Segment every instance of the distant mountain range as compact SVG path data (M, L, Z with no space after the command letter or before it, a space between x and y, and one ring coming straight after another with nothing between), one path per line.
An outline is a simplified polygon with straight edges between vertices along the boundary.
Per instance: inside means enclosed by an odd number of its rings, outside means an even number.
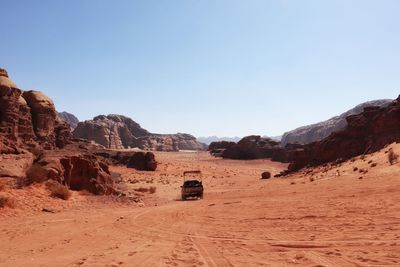
M232 137L221 137L213 136L209 136L207 137L197 137L197 141L201 143L207 144L208 145L213 142L222 141L229 141L236 142L240 141L241 137L236 137L238 136Z

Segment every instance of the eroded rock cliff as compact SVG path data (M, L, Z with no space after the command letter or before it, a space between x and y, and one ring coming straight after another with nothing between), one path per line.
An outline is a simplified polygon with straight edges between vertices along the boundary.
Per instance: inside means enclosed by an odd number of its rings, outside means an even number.
M89 120L79 123L73 133L74 137L81 138L94 141L102 145L107 148L115 149L132 148L136 147L141 149L159 151L199 150L204 150L206 146L198 142L194 136L187 134L177 133L179 134L154 134L142 128L138 123L127 117L120 115L111 114L106 116L102 115L96 117L92 120Z

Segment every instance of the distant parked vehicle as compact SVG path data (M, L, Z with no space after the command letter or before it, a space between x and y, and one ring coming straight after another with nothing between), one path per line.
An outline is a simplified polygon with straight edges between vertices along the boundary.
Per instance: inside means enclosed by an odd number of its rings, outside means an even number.
M183 184L181 187L181 192L182 200L185 200L189 198L198 198L202 199L203 197L203 192L204 190L202 182L202 175L201 171L197 170L193 170L195 171L186 171L183 173L184 179Z

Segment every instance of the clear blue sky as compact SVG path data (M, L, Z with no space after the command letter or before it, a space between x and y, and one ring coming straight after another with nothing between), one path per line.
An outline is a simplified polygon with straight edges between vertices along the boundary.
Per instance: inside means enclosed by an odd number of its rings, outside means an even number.
M250 134L277 135L296 127L326 119L367 100L397 97L400 91L400 0L338 0L334 1L260 0L209 0L117 0L66 0L62 1L0 0L1 20L0 65L8 70L11 77L20 88L41 90L54 99L58 110L72 112L82 120L101 114L115 113L130 116L150 131L164 133L187 132L196 135L242 136Z

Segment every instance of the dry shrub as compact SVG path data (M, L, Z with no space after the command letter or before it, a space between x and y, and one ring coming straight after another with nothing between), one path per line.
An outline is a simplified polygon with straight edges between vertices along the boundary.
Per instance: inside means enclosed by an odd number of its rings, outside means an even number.
M354 167L353 170L354 172L358 170L358 167Z
M39 164L35 163L27 170L26 174L25 185L28 185L34 183L39 183L43 182L47 180L47 171Z
M135 191L144 193L149 191L149 189L145 187L140 187L133 190L135 190Z
M393 164L398 162L399 155L395 153L393 149L391 148L390 147L388 154L388 158L390 165L394 165Z
M60 198L60 199L67 200L71 197L71 193L69 189L65 186L55 181L52 180L48 182L47 181L46 185L49 190L50 190L52 198L53 197Z
M17 207L16 206L16 200L13 198L6 196L2 195L1 197L0 195L0 208L8 207L13 208Z
M157 188L154 186L149 186L151 187L146 188L148 187L141 187L134 189L135 191L145 193L150 192L148 193L153 194L156 192Z
M149 189L150 194L154 194L156 192L157 188L155 186L151 186Z

